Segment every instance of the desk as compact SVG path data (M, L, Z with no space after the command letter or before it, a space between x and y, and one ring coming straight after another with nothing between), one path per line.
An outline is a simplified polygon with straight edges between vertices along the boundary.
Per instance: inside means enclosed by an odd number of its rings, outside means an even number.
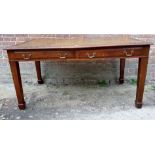
M148 60L150 47L151 43L146 42L131 38L125 38L115 37L111 38L107 37L103 38L99 38L95 37L96 38L58 38L44 39L46 38L36 39L32 40L12 46L7 48L8 57L12 74L13 79L17 97L18 101L18 105L19 109L24 110L26 107L26 103L25 103L21 77L20 72L19 62L24 61L34 61L35 63L38 81L39 85L43 83L43 80L41 74L40 61L44 60L45 61L49 60L56 61L61 61L59 60L68 61L74 61L77 63L78 61L97 60L101 60L107 58L120 58L120 74L119 81L121 85L124 81L124 77L125 59L128 58L138 58L139 60L138 70L137 83L137 88L136 95L135 104L137 108L141 108L142 106L144 88L147 70Z

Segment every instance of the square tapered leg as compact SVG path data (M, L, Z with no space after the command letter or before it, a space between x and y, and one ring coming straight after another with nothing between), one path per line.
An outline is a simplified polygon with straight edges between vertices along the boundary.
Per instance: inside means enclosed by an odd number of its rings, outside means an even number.
M25 105L23 90L21 78L19 64L19 62L15 61L9 61L12 74L14 84L17 97L18 102L18 106L20 110L24 110L26 107L26 103Z
M124 76L125 64L125 60L126 59L122 58L120 60L120 74L119 83L122 84L124 83Z
M36 71L37 72L38 84L43 84L44 83L41 75L41 70L40 61L35 61Z
M148 58L147 57L145 58L139 58L138 74L137 83L137 89L136 96L135 105L137 108L141 108L143 103L142 100L143 102L143 97L145 82L147 71Z

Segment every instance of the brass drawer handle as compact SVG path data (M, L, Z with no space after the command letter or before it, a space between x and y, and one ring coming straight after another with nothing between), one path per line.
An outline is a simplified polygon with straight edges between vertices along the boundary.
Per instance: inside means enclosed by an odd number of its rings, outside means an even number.
M22 56L24 60L28 60L31 59L32 54L22 54Z
M90 53L87 53L88 58L90 58L91 59L96 57L96 53L94 51L91 56Z
M125 50L124 51L123 53L128 57L131 57L133 55L134 51L134 50L129 51L129 52Z
M60 59L66 59L68 55L68 53L63 53L65 54L59 53L58 55Z

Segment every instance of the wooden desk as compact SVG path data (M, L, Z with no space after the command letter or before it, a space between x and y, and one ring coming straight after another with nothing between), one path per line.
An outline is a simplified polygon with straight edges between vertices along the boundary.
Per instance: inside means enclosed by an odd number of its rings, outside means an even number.
M137 108L141 108L142 106L143 95L146 75L147 71L147 67L150 47L151 43L141 41L136 39L128 38L121 38L117 37L111 38L105 37L107 38L64 38L42 39L38 39L29 41L10 47L6 48L8 55L9 61L16 92L17 97L18 101L18 106L21 110L25 109L26 105L24 98L19 63L21 61L35 61L36 70L37 74L38 82L40 84L44 83L41 75L40 61L44 60L50 60L54 61L61 60L69 61L74 60L78 61L95 60L99 60L107 58L120 58L120 75L119 80L121 85L124 81L124 77L125 59L128 58L138 58L139 60L137 87L137 91L136 95L135 104Z

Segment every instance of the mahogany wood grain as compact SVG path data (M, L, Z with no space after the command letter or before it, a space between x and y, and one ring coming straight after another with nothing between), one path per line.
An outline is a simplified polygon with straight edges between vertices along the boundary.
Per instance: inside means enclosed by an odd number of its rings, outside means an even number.
M41 74L41 70L40 61L44 60L47 61L51 60L54 61L76 61L74 62L83 61L92 61L101 60L107 58L120 58L120 73L119 82L122 83L124 82L124 74L125 62L126 58L138 58L139 60L138 76L137 81L137 90L135 104L137 108L141 108L142 106L143 95L147 69L148 59L149 55L149 51L151 43L146 42L139 40L131 38L118 38L120 37L109 38L86 38L85 39L81 38L62 38L44 39L40 39L32 40L7 48L7 51L11 69L17 97L18 101L18 107L22 110L26 108L24 98L21 78L20 74L19 61L35 61L36 70L37 74L38 82L39 84L43 83Z
M120 59L120 74L119 83L122 84L124 83L124 75L125 63L125 59L123 58L124 59Z
M12 74L13 79L16 92L18 102L18 106L20 110L24 110L26 106L24 99L23 89L22 84L21 77L20 73L19 62L15 61L10 61L10 66Z
M137 87L136 98L135 105L137 108L141 108L143 103L142 104L144 89L146 76L147 70L148 58L139 58L138 74L137 83Z
M8 55L10 62L11 60L22 61L43 60L50 60L50 59L54 60L59 59L86 59L84 60L95 58L93 59L110 58L127 58L131 57L135 58L142 57L147 57L148 55L147 49L146 51L147 46L138 47L130 46L132 47L117 48L119 47L113 48L103 48L105 47L98 49L83 49L76 50L78 49L72 50L74 49L66 50L33 50L21 51L23 50L17 51L8 51Z
M41 70L40 61L35 61L36 71L38 80L38 84L43 84L44 83L41 75Z
M93 49L91 48L106 47L112 47L119 46L121 47L126 46L149 45L152 43L144 41L129 37L119 37L115 36L117 37L111 37L95 38L97 37L91 38L75 38L77 37L72 38L68 37L69 38L47 38L33 39L29 41L12 46L8 47L7 50L20 50L22 49L27 51L29 49L60 49L75 49L88 48Z

